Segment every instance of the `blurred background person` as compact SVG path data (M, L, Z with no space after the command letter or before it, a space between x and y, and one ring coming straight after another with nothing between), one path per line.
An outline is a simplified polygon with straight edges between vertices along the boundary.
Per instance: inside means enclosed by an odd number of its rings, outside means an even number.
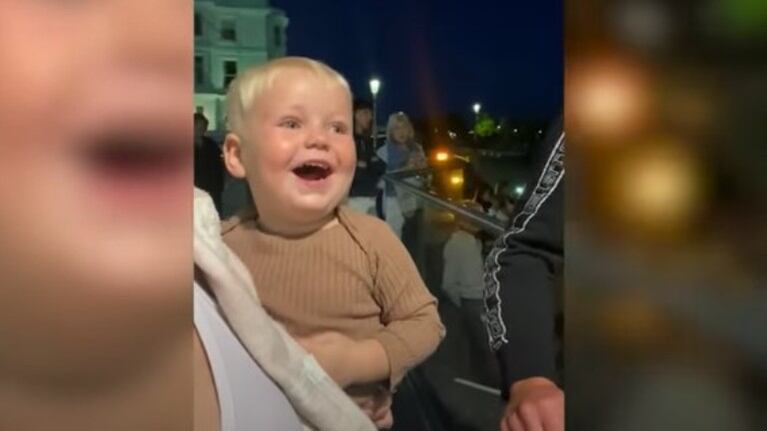
M479 183L477 187L476 200L481 206L481 210L492 215L499 207L498 199L494 190L490 185L483 181L479 180Z
M0 128L0 285L0 430L189 430L192 426L192 413L191 240L192 129L189 116L191 100L192 2L176 0L107 0L96 2L0 2Z
M209 123L207 118L202 113L194 113L194 186L203 190L207 191L212 198L217 211L221 212L221 202L225 175L221 149L216 141L206 135Z
M359 212L376 215L376 198L379 192L379 181L386 167L376 154L376 141L372 135L373 131L372 123L373 119L372 106L368 100L358 99L354 101L353 113L354 134L357 162L355 173L349 193L348 205Z
M499 197L499 210L496 216L502 223L507 224L510 220L513 213L515 209L515 202L512 198L502 193Z
M459 219L454 225L452 233L444 246L443 254L444 260L442 287L447 296L453 304L459 307L469 347L467 354L472 376L476 378L479 383L490 386L497 384L491 371L495 369L494 356L487 343L487 337L484 325L485 315L483 297L484 292L483 281L483 266L482 243L477 237L478 229L470 223Z
M406 113L398 112L390 115L387 124L386 135L387 139L385 144L377 150L378 157L386 163L386 172L425 168L427 164L426 156L422 147L415 139L415 132L412 124ZM398 193L392 184L386 184L386 190L384 208L384 214L387 221L398 236L403 237L403 226L407 219L412 219L419 204L413 195L405 193Z

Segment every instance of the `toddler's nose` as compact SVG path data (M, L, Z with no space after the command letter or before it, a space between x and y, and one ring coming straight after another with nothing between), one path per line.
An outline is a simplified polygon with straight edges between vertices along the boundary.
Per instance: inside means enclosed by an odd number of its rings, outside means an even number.
M306 143L306 147L314 149L327 150L329 149L329 142L325 131L313 131L307 138Z

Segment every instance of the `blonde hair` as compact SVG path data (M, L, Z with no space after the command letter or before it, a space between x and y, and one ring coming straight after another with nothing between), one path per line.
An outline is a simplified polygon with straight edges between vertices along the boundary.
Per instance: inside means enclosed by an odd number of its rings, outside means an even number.
M249 69L238 76L231 82L227 95L227 126L230 131L237 133L242 131L245 116L254 106L260 96L272 86L279 75L286 70L299 70L307 72L317 77L341 85L348 93L351 100L351 93L349 85L345 78L338 72L329 66L319 61L304 57L283 57Z
M410 144L414 142L415 138L415 134L413 125L409 118L405 113L400 111L401 112L394 113L389 116L386 129L386 137L389 142L394 142L392 134L393 128L398 125L403 125L407 128L408 132L408 136L405 143Z

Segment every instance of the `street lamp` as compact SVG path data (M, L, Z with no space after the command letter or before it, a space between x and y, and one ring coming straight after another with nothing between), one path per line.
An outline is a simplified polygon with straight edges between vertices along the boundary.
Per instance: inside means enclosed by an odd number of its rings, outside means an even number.
M370 90L372 95L373 101L373 117L372 132L373 142L375 143L377 136L377 95L381 85L381 81L377 78L371 78L369 82Z
M477 102L475 102L472 107L472 109L475 115L475 121L473 129L472 127L473 136L475 143L478 139L478 137L476 133L476 128L479 121L479 113L481 109L481 104Z
M473 111L476 114L474 115L478 115L481 109L481 104L479 103L474 103L472 107Z

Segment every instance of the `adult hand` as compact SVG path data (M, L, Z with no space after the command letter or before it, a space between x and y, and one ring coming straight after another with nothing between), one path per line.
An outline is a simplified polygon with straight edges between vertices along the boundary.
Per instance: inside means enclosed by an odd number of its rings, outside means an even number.
M347 389L347 393L351 398L360 408L374 423L378 429L390 429L393 425L393 417L391 411L392 399L392 395L388 388L380 384L370 384L366 385L356 385Z
M564 392L551 381L542 377L531 377L517 382L512 385L510 393L510 399L500 426L501 431L564 431Z

